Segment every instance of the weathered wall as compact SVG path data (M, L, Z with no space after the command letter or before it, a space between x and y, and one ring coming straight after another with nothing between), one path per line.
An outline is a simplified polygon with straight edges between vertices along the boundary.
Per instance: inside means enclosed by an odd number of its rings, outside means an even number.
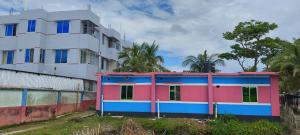
M10 107L21 106L22 91L17 89L2 89L0 92L0 107Z
M5 126L27 122L33 121L46 120L65 113L77 111L87 110L90 106L95 104L95 92L85 92L65 91L43 90L9 89L0 89L0 127Z

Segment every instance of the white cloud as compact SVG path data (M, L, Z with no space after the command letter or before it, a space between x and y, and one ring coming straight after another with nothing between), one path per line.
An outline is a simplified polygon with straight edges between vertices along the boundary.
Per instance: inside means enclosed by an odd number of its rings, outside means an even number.
M291 40L295 37L300 37L300 25L299 20L300 7L300 0L289 0L285 1L279 0L227 0L171 0L170 2L174 11L174 15L159 9L156 5L156 1L150 0L146 0L144 4L137 0L92 0L88 1L78 0L37 0L26 0L25 3L20 0L0 0L0 8L9 7L13 7L17 9L22 9L27 4L29 9L42 7L49 11L81 9L86 9L88 4L91 3L93 11L101 17L101 22L104 26L111 25L122 33L126 32L126 37L135 41L155 41L160 44L160 48L164 51L170 52L168 55L180 56L195 55L202 52L206 49L210 53L220 53L229 50L231 42L225 41L222 37L222 32L231 31L238 22L253 19L278 23L279 28L269 34L272 36L277 36L287 40ZM221 69L225 71L239 71L241 70L236 62L228 61L227 66ZM139 10L129 10L128 7L134 6L138 6L141 4L146 6L145 10L150 10L154 16L150 16ZM168 65L169 67L178 71L182 69L180 61L177 65Z

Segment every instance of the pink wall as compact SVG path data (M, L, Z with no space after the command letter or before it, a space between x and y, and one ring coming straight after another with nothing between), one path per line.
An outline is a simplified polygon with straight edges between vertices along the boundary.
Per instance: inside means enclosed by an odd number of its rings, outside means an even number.
M270 103L270 87L268 86L259 86L258 89L258 102L261 103Z
M212 73L208 73L208 103L209 109L208 107L209 111L209 114L212 115L213 113L213 100L214 100L213 96L213 92L212 77Z
M97 78L97 84L96 99L96 110L98 110L99 112L101 105L100 106L101 95L102 82L101 78L102 79L101 75L100 74Z
M118 85L102 85L103 94L104 96L104 100L120 100L120 93L121 95L120 90L120 86Z
M0 107L0 127L5 126L16 124L17 124L21 123L21 119L22 109L21 107Z
M161 101L169 101L169 86L165 85L157 85L156 88L156 95L157 99L159 99Z
M151 98L151 112L154 113L155 112L156 104L156 98L155 94L156 92L155 91L156 87L155 83L156 85L155 75L153 72L151 75L152 79L151 77L151 84L152 82L151 87L151 96L150 94Z
M134 85L133 90L133 100L151 100L151 85Z
M280 111L279 96L279 87L278 76L271 76L271 96L272 112L272 116L280 116Z
M215 85L213 88L214 102L224 102L241 103L242 101L242 95L241 86L220 86L218 89Z
M208 95L207 86L180 86L181 92L181 101L202 102L208 102ZM156 94L157 98L161 101L169 101L169 86L167 85L157 85L156 88Z
M207 86L181 86L181 100L184 101L193 101L204 102L208 102L208 91Z

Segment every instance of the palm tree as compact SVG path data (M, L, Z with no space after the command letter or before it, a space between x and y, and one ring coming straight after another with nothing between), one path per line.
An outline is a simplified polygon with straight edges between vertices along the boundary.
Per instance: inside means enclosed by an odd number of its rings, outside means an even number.
M147 43L145 42L141 45L144 50L144 56L146 61L145 61L147 68L148 70L149 68L149 72L159 71L161 70L161 66L160 66L164 61L163 57L162 56L158 56L156 55L158 50L159 46L154 43L156 42L154 42L150 45Z
M270 68L269 70L277 72L280 72L281 76L280 75L281 83L281 88L288 91L292 91L295 90L300 89L299 80L300 82L300 39L296 40L295 40L293 44L285 46L285 47L281 53L272 58L270 64Z
M136 43L133 44L132 48L127 48L120 52L119 55L119 59L123 60L123 63L122 63L120 68L119 68L114 71L121 72L153 72L168 71L161 65L164 61L164 60L162 56L158 56L157 53L159 46L154 42L150 45L149 43L145 42L144 41L141 45Z
M216 69L216 66L221 65L219 66L224 66L225 64L223 60L218 58L218 54L213 54L209 56L208 55L206 49L203 54L198 54L198 56L187 56L185 60L183 61L182 66L185 67L189 66L190 67L190 71L195 72L204 72L206 73L211 72L215 72L220 70Z
M289 73L293 76L296 77L294 76L300 75L300 44L300 39L298 39L299 42L295 41L294 44L287 46L282 53L273 58L271 62L271 69L277 71L283 72L285 73Z

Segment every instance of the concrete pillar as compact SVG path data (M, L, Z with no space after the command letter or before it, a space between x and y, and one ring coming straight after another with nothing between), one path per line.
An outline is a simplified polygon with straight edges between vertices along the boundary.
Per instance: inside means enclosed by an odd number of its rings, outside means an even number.
M271 95L271 100L272 112L272 116L280 116L280 110L279 95L279 88L278 75L273 75L270 78L271 83L270 81L270 83L271 87L270 85Z
M59 111L60 113L61 105L61 91L57 91L57 97L56 110L56 114L60 114Z
M212 73L208 73L208 103L209 111L209 115L213 115L213 92L212 77Z
M156 84L155 77L155 73L152 73L151 80L152 78L151 83L151 113L154 113L155 112L156 98L155 94Z
M102 102L104 101L101 101L101 96L102 92L101 88L102 90L101 86L102 88L102 77L100 74L97 79L97 84L96 99L96 111L100 111L101 103Z
M40 48L34 48L34 57L33 55L34 59L33 57L33 63L34 63L38 64L40 61L40 55L41 51L40 53Z
M28 90L27 89L23 89L22 92L21 107L21 113L20 118L21 116L20 121L22 124L25 120L26 116L26 108L27 104Z
M3 51L0 51L0 66L2 63Z

